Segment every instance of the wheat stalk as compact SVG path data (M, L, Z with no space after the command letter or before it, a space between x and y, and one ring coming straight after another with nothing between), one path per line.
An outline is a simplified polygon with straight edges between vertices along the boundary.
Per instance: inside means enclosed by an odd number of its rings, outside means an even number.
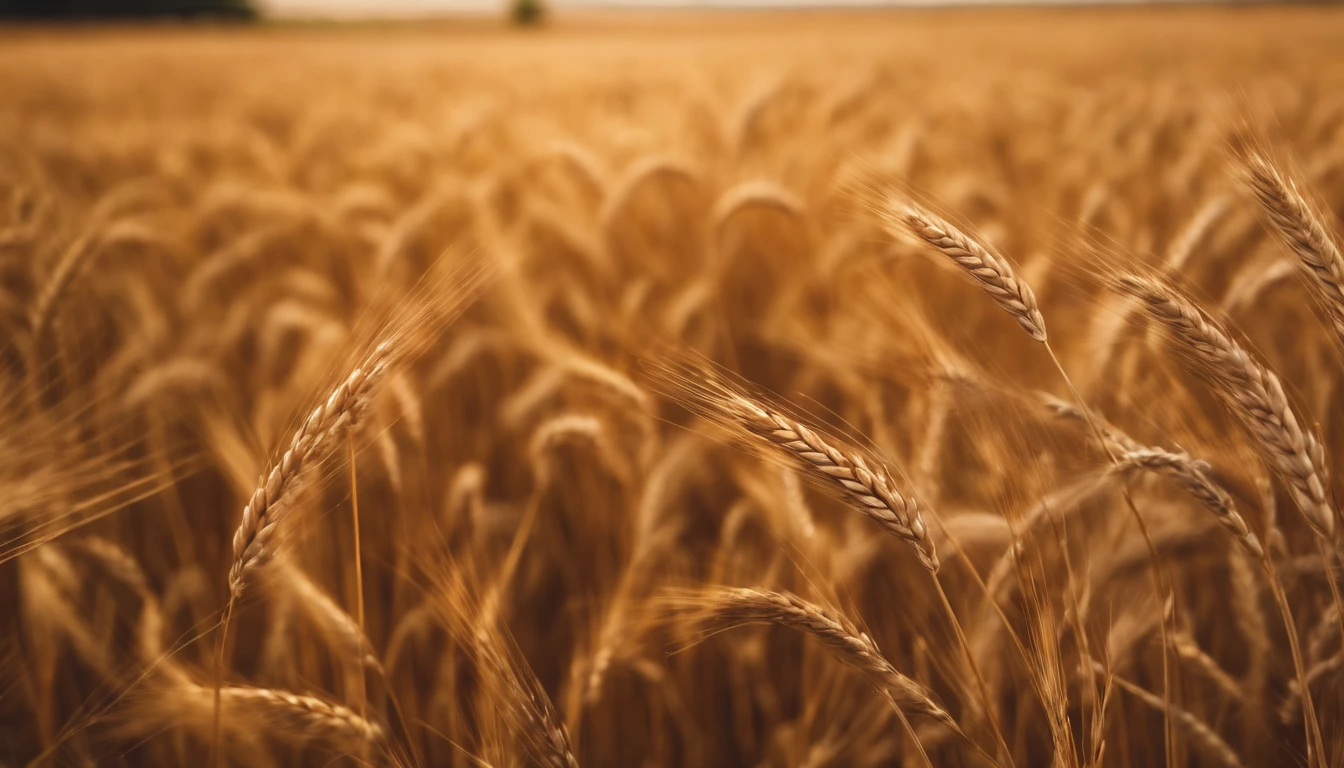
M513 733L533 759L551 768L578 768L579 764L570 741L569 733L549 696L517 648L494 608L477 604L466 573L456 565L447 564L433 573L437 589L430 607L439 621L477 667L490 707L514 729Z
M895 209L894 217L919 237L940 251L980 283L986 294L1015 319L1031 338L1044 346L1055 368L1077 401L1089 424L1102 442L1112 463L1118 465L1118 459L1106 444L1099 427L1048 340L1043 317L1030 286L1017 277L1010 262L991 251L946 221L912 203L898 204L889 207ZM1163 592L1157 557L1151 535L1126 486L1122 490L1125 501L1148 545L1152 563L1153 591L1161 601ZM1170 690L1166 651L1167 644L1166 627L1162 624L1164 692ZM983 693L984 686L964 637L961 642ZM1166 742L1170 747L1170 720L1168 716ZM1000 735L1000 745L1007 755L1007 746ZM986 710L991 711L987 695L984 695Z
M353 659L359 664L385 676L381 663L373 653L370 643L356 620L347 613L295 563L288 559L277 558L276 567L271 568L277 585L290 591L303 612L340 650L340 658Z
M1165 269L1167 273L1178 273L1183 270L1199 244L1207 235L1210 229L1222 219L1230 209L1230 202L1228 196L1220 195L1211 199L1197 210L1193 217L1176 233L1168 247L1165 257Z
M1288 682L1288 690L1278 710L1278 716L1283 723L1290 723L1297 717L1302 706L1303 699L1302 695L1304 688L1301 681L1295 679ZM1314 683L1327 676L1338 672L1344 665L1344 653L1338 653L1315 664L1309 669L1305 678L1306 682L1306 689L1310 689Z
M99 247L99 234L92 223L89 229L76 238L65 250L47 281L41 286L29 318L29 326L34 355L51 323L56 309L67 289L87 267Z
M1085 425L1091 420L1104 443L1103 448L1107 453L1118 456L1128 452L1142 450L1146 447L1124 432L1113 426L1096 413L1084 412L1079 406L1039 391L1036 396L1043 406L1058 418L1078 422Z
M1216 686L1222 694L1230 700L1241 704L1245 704L1245 697L1240 684L1211 656L1201 648L1190 633L1182 630L1174 633L1173 644L1181 658L1190 662L1202 675Z
M1192 713L1181 707L1166 702L1160 697L1124 679L1108 675L1101 665L1094 661L1094 670L1097 674L1112 680L1117 685L1153 709L1159 711L1167 711L1174 722L1180 725L1186 734L1191 737L1201 754L1228 768L1242 768L1242 762L1226 741Z
M90 536L72 542L71 547L74 551L81 552L101 566L111 576L131 588L141 600L140 618L137 636L137 650L144 663L176 679L184 679L185 673L172 656L163 654L161 638L163 627L163 614L160 603L139 563L127 552L113 541L97 536Z

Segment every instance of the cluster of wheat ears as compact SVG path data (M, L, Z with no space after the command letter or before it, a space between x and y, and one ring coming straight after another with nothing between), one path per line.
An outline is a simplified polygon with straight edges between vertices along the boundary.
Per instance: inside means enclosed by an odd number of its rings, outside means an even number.
M598 23L526 34L347 30L7 32L0 50L0 765L1078 766L1336 766L1344 762L1344 640L1336 463L1343 452L1344 268L1337 211L1344 207L1344 76L1337 10L1288 10L725 17L616 30Z

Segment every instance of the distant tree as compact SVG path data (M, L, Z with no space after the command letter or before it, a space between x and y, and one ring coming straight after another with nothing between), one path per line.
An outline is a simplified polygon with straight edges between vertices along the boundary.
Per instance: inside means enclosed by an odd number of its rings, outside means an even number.
M545 7L542 0L513 0L511 8L511 15L514 23L523 26L528 26L538 24L545 18Z
M152 17L209 17L239 19L253 19L258 14L251 0L0 0L0 17L42 19L143 18Z

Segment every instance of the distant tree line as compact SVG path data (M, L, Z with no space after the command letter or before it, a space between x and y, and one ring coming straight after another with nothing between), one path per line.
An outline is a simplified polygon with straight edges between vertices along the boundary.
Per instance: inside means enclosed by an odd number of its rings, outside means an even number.
M545 17L546 8L542 0L513 0L511 7L511 15L514 22L520 25L527 26L539 24Z
M55 19L145 18L156 17L208 17L238 19L252 19L258 15L252 0L0 0L0 18Z

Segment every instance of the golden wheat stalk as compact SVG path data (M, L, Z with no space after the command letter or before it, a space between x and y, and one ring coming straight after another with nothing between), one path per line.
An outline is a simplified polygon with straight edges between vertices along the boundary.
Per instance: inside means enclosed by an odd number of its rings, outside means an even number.
M1224 669L1219 662L1203 650L1188 631L1177 631L1173 637L1173 644L1180 658L1189 662L1205 678L1214 684L1222 695L1239 704L1244 704L1246 699L1241 684Z
M936 573L939 562L933 540L929 536L920 506L913 497L900 492L886 463L880 457L850 446L842 446L775 407L764 403L696 361L650 361L645 362L656 383L668 396L710 421L737 434L743 443L804 472L817 486L848 503L887 531L910 544L923 567Z
M91 224L89 229L76 238L67 248L48 279L41 287L29 318L29 328L34 354L56 315L56 308L69 287L87 268L92 257L96 254L99 240L96 224Z
M296 600L299 608L327 639L340 650L340 658L351 660L380 674L384 674L381 663L373 653L370 643L356 620L345 611L292 560L276 556L274 566L268 570L273 572L274 584L277 588L289 591Z
M890 205L896 220L903 222L908 229L944 254L979 282L986 294L1015 319L1031 338L1043 345L1054 367L1069 389L1113 464L1119 465L1118 457L1111 451L1095 419L1049 341L1044 322L1033 291L1026 282L1018 278L1010 262L979 243L944 220L912 203ZM1125 501L1149 547L1154 592L1161 601L1163 592L1157 557L1151 535L1126 486L1122 490ZM959 638L980 686L986 709L993 716L984 685L965 638ZM1162 624L1164 695L1170 690L1166 652L1166 627ZM1008 750L996 722L995 734L1000 736L1000 746L1006 756ZM1168 715L1166 742L1170 751L1170 719ZM957 624L949 604L948 612ZM889 209L888 218L894 216Z
M1288 682L1288 690L1280 704L1277 714L1281 722L1287 724L1291 723L1300 715L1303 701L1302 693L1304 689L1301 681L1295 679ZM1317 682L1324 678L1337 674L1344 665L1344 653L1338 653L1315 664L1308 670L1305 680L1308 691Z
M1212 761L1228 768L1242 768L1243 764L1235 752L1219 734L1188 710L1171 704L1160 697L1124 679L1108 674L1100 664L1094 662L1093 666L1096 674L1107 678L1151 708L1158 711L1168 711L1172 719L1191 739L1200 753Z
M1063 400L1044 392L1037 392L1036 397L1045 408L1060 419L1074 421L1087 426L1091 419L1105 444L1103 448L1109 453L1118 456L1128 452L1143 450L1145 446L1108 422L1098 414L1083 411L1078 405Z
M1229 196L1221 195L1212 198L1197 210L1193 217L1176 233L1166 251L1164 270L1169 274L1179 273L1183 270L1201 242L1207 238L1211 229L1222 220L1231 208Z

